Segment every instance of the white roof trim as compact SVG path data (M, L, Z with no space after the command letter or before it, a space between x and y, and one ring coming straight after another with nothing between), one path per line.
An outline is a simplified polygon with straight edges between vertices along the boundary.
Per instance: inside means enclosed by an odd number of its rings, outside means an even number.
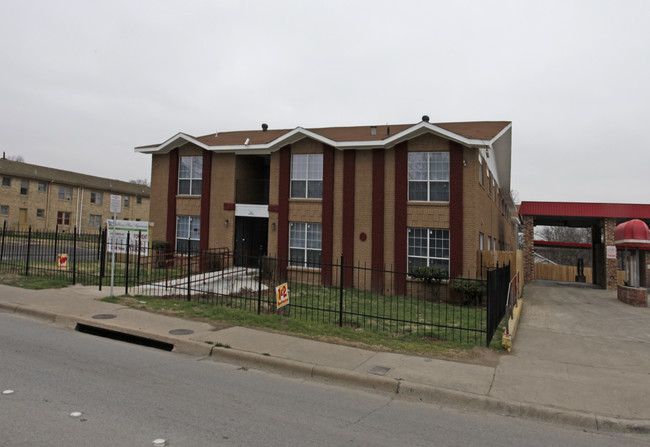
M211 150L210 147L190 136L181 132L180 132L167 140L160 145L156 147L143 147L135 148L135 152L148 153L167 153L176 148L188 142L196 145L206 150Z
M135 152L150 153L166 153L175 148L180 146L186 142L192 143L204 149L217 152L237 152L244 151L248 153L266 153L273 152L288 144L294 143L304 138L310 138L338 149L390 148L401 142L429 132L433 133L466 146L477 147L489 147L512 127L511 122L501 130L498 135L490 140L471 139L452 132L430 123L424 121L410 127L383 140L367 140L338 142L303 128L298 127L266 144L248 145L243 144L224 146L209 146L186 134L180 132L157 147L135 148ZM179 140L184 142L179 145Z

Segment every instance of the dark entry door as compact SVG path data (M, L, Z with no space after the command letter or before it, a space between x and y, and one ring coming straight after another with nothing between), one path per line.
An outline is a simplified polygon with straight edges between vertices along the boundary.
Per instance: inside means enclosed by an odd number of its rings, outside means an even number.
M239 266L257 266L257 257L266 254L268 239L268 218L250 217L241 217L237 216L235 219L235 264Z

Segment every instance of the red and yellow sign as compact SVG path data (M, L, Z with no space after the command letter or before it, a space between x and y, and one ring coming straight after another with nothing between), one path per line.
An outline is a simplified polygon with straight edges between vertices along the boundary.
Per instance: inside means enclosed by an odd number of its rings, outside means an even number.
M68 255L66 254L58 254L57 257L57 269L62 270L67 270Z
M284 283L276 287L276 293L277 309L289 304L289 297L288 284Z

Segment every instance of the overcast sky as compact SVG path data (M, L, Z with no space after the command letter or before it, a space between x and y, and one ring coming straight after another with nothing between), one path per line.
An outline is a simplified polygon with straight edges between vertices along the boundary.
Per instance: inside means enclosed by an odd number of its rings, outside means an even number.
M264 121L274 128L344 126L418 122L425 113L434 122L500 120L513 121L512 186L522 200L650 203L650 149L647 136L650 125L650 0L530 1L335 1L218 1L135 1L0 0L0 150L30 163L123 180L150 178L150 156L133 152L134 147L162 142L180 131L197 136L219 131L257 129Z

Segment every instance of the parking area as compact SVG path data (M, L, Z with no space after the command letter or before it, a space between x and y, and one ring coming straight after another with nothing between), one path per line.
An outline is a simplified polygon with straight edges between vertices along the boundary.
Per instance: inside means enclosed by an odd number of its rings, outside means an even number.
M650 419L650 320L650 309L633 307L617 300L615 291L609 291L588 286L578 286L555 282L538 281L526 286L524 292L524 307L512 354L503 358L498 367L491 396L512 400L520 396L532 403L569 408L586 408L595 413L634 419Z

